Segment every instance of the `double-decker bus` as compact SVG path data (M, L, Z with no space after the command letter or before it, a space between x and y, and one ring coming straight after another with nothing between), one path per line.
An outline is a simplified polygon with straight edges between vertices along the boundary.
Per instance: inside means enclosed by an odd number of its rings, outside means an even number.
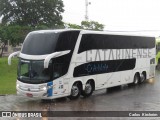
M19 57L18 72L17 82L16 84L17 94L30 97L37 97L41 99L51 99L63 97L68 96L72 99L75 99L82 95L86 97L90 96L94 90L113 87L125 84L135 84L143 83L147 79L154 77L155 73L155 67L156 45L154 37L142 36L120 34L97 31L75 30L67 30L42 30L30 32L26 37L23 44L21 51L16 52L11 54L8 58L8 63L11 64L11 58L16 55Z

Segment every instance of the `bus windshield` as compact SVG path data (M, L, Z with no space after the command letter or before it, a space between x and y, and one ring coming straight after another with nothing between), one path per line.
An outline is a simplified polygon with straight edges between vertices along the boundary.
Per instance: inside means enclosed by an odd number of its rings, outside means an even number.
M48 81L52 80L51 79L51 67L52 69L51 63L50 63L48 68L46 70L44 67L44 61L40 60L42 61L31 61L25 60L21 60L19 61L18 74L18 79L21 81L28 83L42 83Z
M30 33L26 38L23 45L22 49L22 53L32 55L38 55L49 54L55 51L56 45L58 38L59 34L57 33Z

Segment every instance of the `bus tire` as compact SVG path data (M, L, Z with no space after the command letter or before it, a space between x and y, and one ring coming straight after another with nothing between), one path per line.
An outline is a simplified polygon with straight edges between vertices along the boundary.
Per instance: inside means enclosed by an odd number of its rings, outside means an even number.
M140 80L140 78L139 73L137 73L134 75L133 82L128 84L128 86L134 86L138 84Z
M90 80L86 83L85 88L82 92L82 96L87 97L91 96L93 92L94 88L94 84L92 80L91 82Z
M81 94L81 89L82 91L81 86L79 82L75 82L77 83L74 83L71 89L71 93L69 97L72 101L73 100L79 98L79 97Z
M141 74L139 83L143 83L146 79L146 73L145 72L141 72L143 73Z
M140 81L140 77L138 73L137 72L134 76L133 85L137 85Z

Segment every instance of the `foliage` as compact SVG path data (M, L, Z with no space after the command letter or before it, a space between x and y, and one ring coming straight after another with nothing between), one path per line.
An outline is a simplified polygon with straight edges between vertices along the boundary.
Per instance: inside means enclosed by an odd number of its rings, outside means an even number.
M66 27L71 28L78 29L82 29L82 27L80 25L68 23L67 25L66 23Z
M5 47L7 43L7 32L3 32L5 31L4 28L5 27L0 26L0 48L1 54L0 52L0 57L2 57L2 54Z
M82 21L81 23L81 27L80 25L72 24L68 23L67 26L68 28L81 29L91 30L95 30L100 31L104 29L104 25L99 23L95 21Z
M30 26L34 27L38 26L43 25L50 27L55 27L63 24L62 20L62 16L61 13L64 12L63 6L64 8L63 1L61 0L1 0L0 3L0 11L2 11L3 16L2 23L4 24L8 23L9 24L14 24L22 26Z
M83 21L82 20L81 25L83 29L92 30L96 30L100 31L104 29L104 25L99 23L95 21Z
M0 57L2 57L3 51L9 40L10 45L15 46L19 44L20 43L22 43L27 33L33 29L33 28L25 26L22 27L18 25L1 25L0 28L0 51L1 49Z

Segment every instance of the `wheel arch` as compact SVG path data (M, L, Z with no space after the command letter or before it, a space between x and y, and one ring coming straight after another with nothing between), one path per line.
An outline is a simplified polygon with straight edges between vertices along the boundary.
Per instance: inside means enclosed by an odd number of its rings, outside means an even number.
M69 88L69 93L71 93L71 89L72 87L75 83L79 83L80 87L81 85L81 91L83 88L83 81L81 79L77 79L77 80L72 81Z

